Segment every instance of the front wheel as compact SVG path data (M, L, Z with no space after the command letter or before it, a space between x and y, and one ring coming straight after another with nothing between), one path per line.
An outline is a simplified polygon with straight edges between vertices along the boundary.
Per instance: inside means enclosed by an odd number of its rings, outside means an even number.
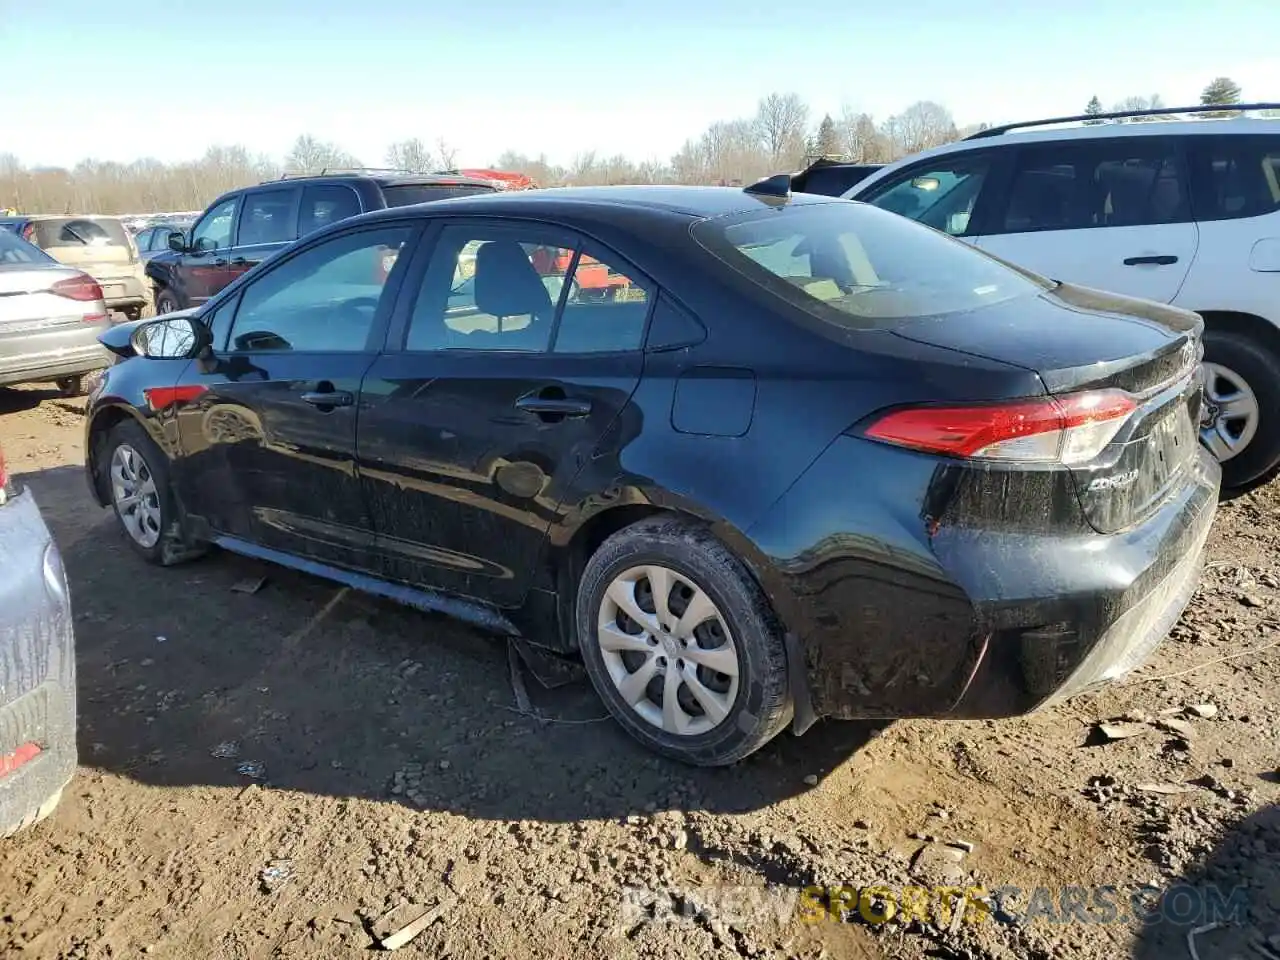
M150 563L169 565L200 555L204 549L187 537L169 482L168 460L139 424L125 420L113 428L104 445L101 469L106 472L105 482L114 512L132 548Z
M165 287L161 287L156 291L155 298L155 315L159 316L178 311L181 307L176 296L172 291Z
M1204 392L1200 439L1222 465L1224 489L1244 487L1266 474L1280 462L1280 358L1255 340L1235 332L1210 329L1205 333Z
M695 765L716 766L734 763L760 748L782 730L790 716L785 650L780 629L763 593L743 563L703 526L676 516L640 521L610 537L588 561L577 593L576 622L584 664L595 688L616 720L636 739L658 753Z

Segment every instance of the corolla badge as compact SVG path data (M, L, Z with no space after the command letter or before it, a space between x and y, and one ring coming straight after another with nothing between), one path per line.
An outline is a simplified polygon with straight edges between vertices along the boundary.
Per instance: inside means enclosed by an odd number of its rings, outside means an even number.
M1110 476L1096 478L1089 484L1087 489L1091 492L1117 489L1126 487L1136 482L1139 476L1139 471L1135 469Z

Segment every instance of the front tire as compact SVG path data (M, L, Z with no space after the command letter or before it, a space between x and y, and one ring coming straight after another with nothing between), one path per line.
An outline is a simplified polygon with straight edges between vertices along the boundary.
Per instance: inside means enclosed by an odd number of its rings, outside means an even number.
M167 458L137 422L123 421L112 429L104 446L101 470L105 471L105 484L115 515L131 547L148 562L165 567L203 554L203 547L192 542L186 531L170 486Z
M175 294L171 290L166 287L159 287L156 292L154 301L155 305L155 316L159 316L178 311L181 307Z
M1269 349L1248 336L1239 333L1211 328L1204 335L1205 414L1201 426L1201 440L1221 463L1224 489L1232 489L1247 486L1265 475L1280 462L1280 359Z
M87 374L61 378L55 382L61 396L65 398L73 398L83 396L87 393Z
M576 596L576 625L585 668L609 711L630 735L658 753L696 766L730 765L754 752L782 731L791 713L784 643L766 597L743 563L702 525L674 516L640 521L611 536L587 562Z

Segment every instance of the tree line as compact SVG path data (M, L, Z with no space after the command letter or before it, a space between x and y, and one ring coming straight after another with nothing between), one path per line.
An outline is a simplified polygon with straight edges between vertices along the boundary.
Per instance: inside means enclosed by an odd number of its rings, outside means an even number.
M687 140L671 158L642 160L590 151L576 155L567 165L509 149L493 160L494 168L524 173L543 186L623 184L627 183L740 184L782 171L795 171L820 155L868 163L886 162L978 132L988 124L958 126L945 105L921 100L882 120L851 108L818 117L796 93L773 93L761 99L753 115L711 123L700 136ZM363 166L360 160L336 145L307 134L299 137L282 160L251 152L242 146L214 146L198 159L170 164L146 158L124 163L87 159L71 167L25 167L14 155L0 153L0 206L33 213L138 213L203 209L220 192L286 175ZM391 144L380 161L388 167L417 173L456 169L459 149L440 136L431 141L416 136ZM1217 78L1205 88L1200 101L1206 105L1241 103L1241 88L1227 77ZM1158 95L1129 97L1114 103L1113 112L1163 107ZM1103 102L1095 95L1084 108L1087 115L1104 114Z

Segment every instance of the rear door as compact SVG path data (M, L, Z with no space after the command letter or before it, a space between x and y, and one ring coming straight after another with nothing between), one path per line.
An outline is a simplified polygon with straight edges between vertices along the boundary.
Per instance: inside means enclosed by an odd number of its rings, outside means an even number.
M229 252L228 274L233 279L246 272L285 247L298 237L298 215L302 188L295 185L276 188L248 190L243 194L237 219L237 226L232 247Z
M376 224L333 235L264 267L231 301L221 302L205 316L216 340L213 360L192 362L183 381L200 395L178 413L183 454L181 484L192 511L204 517L216 533L287 553L351 569L373 570L373 534L355 470L355 444L360 384L384 339L396 274L382 271L386 255L412 243L418 227L410 222Z
M522 601L551 519L610 428L626 409L643 371L642 342L655 286L612 252L584 242L577 235L545 226L458 220L443 228L432 252L411 270L385 353L377 359L365 379L358 447L362 484L377 534L385 577L506 606ZM579 256L589 256L618 279L607 299L592 299L573 278Z
M1198 231L1191 214L1185 166L1173 138L1134 136L1024 145L1017 148L1010 186L984 235L977 242L981 248L1052 279L1167 303L1177 295L1197 251Z

